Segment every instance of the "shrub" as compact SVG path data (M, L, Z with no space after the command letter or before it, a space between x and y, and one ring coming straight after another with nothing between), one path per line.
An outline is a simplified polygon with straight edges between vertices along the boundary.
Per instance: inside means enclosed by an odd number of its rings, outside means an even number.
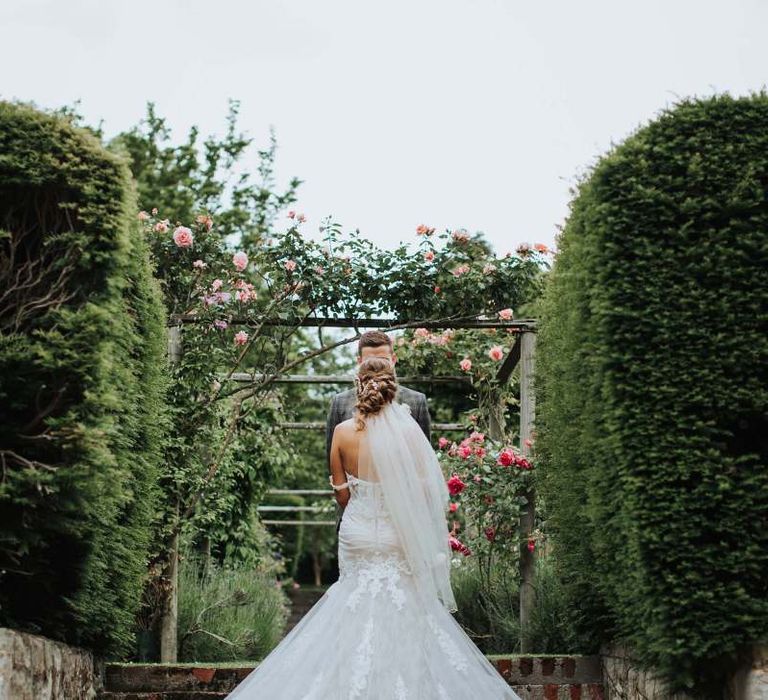
M537 370L537 462L571 611L580 608L579 633L593 645L617 637L629 642L643 663L658 668L673 690L693 689L703 696L718 685L750 644L765 636L768 617L768 528L764 527L768 496L767 444L768 350L764 311L768 300L768 95L737 99L727 96L681 102L606 155L578 188L542 304Z
M520 645L518 578L515 571L509 571L509 565L501 563L488 574L478 561L469 558L462 561L452 572L452 584L458 607L457 620L472 639L486 653L506 654L519 651ZM533 653L569 654L582 653L583 649L572 633L567 608L568 603L554 567L554 556L537 556L534 583L537 601L531 612L527 634Z
M268 654L281 639L287 617L287 597L279 586L273 573L263 567L220 568L211 561L205 568L195 558L182 558L179 569L179 657L181 661L206 661L259 660Z
M456 560L452 572L451 581L458 610L455 616L460 625L484 653L510 653L519 649L519 615L518 578L514 571L507 571L508 563L498 565L489 571L485 570L480 562L472 557L468 557Z
M2 102L0 106L0 327L0 452L3 476L0 482L0 624L23 628L110 653L127 647L145 573L149 535L165 421L163 415L165 323L159 291L153 279L145 241L135 219L135 199L129 171L122 160L106 152L96 138L59 117L41 113L30 107Z

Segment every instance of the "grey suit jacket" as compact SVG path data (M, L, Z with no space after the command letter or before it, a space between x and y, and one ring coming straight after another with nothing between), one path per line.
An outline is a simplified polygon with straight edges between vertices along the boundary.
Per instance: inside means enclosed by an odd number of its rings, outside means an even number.
M326 465L330 474L330 450L333 435L336 425L354 416L356 397L355 388L335 394L331 401L328 414L326 428ZM407 403L410 407L412 416L418 423L428 440L431 439L431 420L425 394L398 384L398 389L394 399L400 403ZM337 533L340 525L342 510L337 503L336 510L336 527Z

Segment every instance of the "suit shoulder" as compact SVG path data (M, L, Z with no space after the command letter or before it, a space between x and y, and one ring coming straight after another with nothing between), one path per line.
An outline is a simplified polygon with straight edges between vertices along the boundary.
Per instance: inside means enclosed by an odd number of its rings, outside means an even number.
M403 396L414 400L422 398L426 401L426 395L422 392L418 391L402 385L400 385L400 390Z

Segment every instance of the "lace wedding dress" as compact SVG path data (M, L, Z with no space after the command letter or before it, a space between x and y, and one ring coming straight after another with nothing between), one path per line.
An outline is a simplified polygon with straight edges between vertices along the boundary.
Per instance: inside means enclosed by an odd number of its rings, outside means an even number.
M449 611L455 608L448 578L450 565L445 514L447 491L432 448L403 405L392 403L367 422L366 439L361 441L357 477L347 473L350 496L340 524L338 547L340 577L259 666L228 696L228 700L520 700L454 619ZM430 529L445 540L445 552L429 546ZM398 471L410 480L409 491L403 491L393 474ZM421 531L404 532L404 526L421 527ZM420 505L419 513L408 511Z

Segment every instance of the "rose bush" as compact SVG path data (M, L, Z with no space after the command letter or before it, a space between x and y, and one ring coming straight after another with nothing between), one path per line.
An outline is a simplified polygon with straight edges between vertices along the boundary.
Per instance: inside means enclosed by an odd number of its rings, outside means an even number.
M457 542L456 550L466 555L475 554L488 566L494 557L506 557L510 562L516 560L521 546L535 547L535 541L542 536L536 531L532 538L521 539L519 533L519 517L527 500L522 494L533 484L533 464L514 447L490 440L485 434L474 430L469 436L458 442L440 437L438 457L444 472L448 476L447 483L451 499L449 520L453 526L451 535ZM464 545L465 549L459 549L458 544Z

